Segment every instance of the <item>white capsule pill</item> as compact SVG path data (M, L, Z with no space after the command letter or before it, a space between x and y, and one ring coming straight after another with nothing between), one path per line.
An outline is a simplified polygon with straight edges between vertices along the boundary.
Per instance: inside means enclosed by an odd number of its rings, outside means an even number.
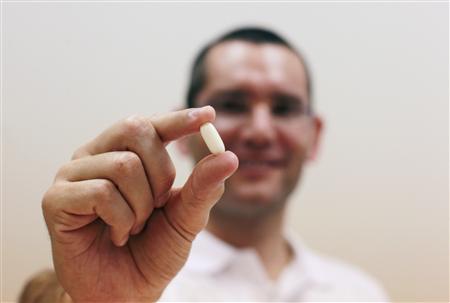
M211 153L216 154L220 153L225 151L225 147L223 142L219 134L213 124L209 122L207 122L200 127L200 132L202 137Z

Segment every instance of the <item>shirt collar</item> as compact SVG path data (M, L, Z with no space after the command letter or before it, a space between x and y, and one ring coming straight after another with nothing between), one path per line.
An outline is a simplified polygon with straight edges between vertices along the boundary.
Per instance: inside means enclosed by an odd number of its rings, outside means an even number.
M326 274L327 270L323 267L323 263L317 253L308 247L303 241L295 232L290 229L286 229L284 233L286 239L293 250L294 257L291 264L302 272L305 277L312 283L321 285L325 286L329 284L330 281L326 278Z
M185 268L191 271L207 274L211 274L220 271L230 264L235 256L239 253L239 249L232 246L221 240L208 231L204 230L198 234L192 245L190 255L186 263Z
M238 249L218 238L208 231L204 230L198 234L193 243L190 255L185 266L187 270L203 274L213 274L221 271L232 264L236 260L239 255L251 253L251 249ZM285 237L292 249L294 257L288 268L295 270L301 274L304 278L310 282L323 285L329 282L324 274L322 263L316 253L311 250L307 247L296 233L289 229L285 229L284 233Z

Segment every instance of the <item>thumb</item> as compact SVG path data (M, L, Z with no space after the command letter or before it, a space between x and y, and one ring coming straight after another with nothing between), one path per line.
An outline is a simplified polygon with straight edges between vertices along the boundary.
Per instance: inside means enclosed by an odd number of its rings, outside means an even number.
M173 199L167 203L165 209L167 217L178 231L182 232L184 237L193 240L196 234L202 230L206 225L210 210L213 206L220 198L224 191L224 181L234 173L238 166L238 159L236 155L229 151L214 155L209 155L200 161L195 167L192 173L185 184L180 190L176 199Z

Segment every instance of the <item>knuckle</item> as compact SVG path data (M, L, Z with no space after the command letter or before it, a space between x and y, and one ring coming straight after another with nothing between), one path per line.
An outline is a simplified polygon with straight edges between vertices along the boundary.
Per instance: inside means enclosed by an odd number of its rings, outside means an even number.
M77 149L76 149L72 155L71 159L74 160L87 156L88 154L86 150L85 146L82 146Z
M54 186L52 186L46 191L42 199L41 205L43 210L44 214L51 212L54 207L54 203L55 191Z
M94 196L96 201L103 203L107 202L112 200L114 196L115 186L113 183L108 180L103 179L105 180L98 180L95 185L94 190Z
M141 161L138 155L132 152L121 152L117 154L117 155L113 161L114 161L114 165L116 172L120 175L128 175L132 173L141 167Z
M170 163L167 167L165 171L165 173L161 181L161 186L163 191L165 191L169 190L172 186L176 177L176 171L172 163Z
M137 115L133 115L125 119L124 122L123 132L124 136L135 138L133 137L141 137L145 135L146 136L155 132L152 125L148 121L145 117Z
M74 160L80 158L81 158L82 154L81 150L79 149L77 149L77 151L76 149L72 155L71 159Z
M214 188L206 188L202 186L198 179L194 176L191 186L189 188L191 196L198 201L203 202L198 204L191 204L192 207L197 208L204 208L204 205L209 205L213 202L217 202L223 194L225 190L225 186L218 186Z
M44 218L48 226L53 225L50 223L56 220L57 213L61 210L62 206L62 200L64 196L65 189L66 189L64 185L53 184L44 194L41 203L41 207Z
M176 176L176 170L174 165L167 151L168 150L163 149L161 153L158 155L158 159L156 161L158 164L157 174L150 176L152 187L153 195L156 200L158 200L166 194L172 187L174 183Z
M58 170L55 176L55 180L63 179L67 176L71 166L70 163L65 163L67 164L62 165Z

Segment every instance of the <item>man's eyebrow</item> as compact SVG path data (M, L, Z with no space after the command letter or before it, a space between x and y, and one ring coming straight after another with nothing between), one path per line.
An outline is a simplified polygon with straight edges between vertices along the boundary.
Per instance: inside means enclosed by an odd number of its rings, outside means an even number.
M279 92L272 94L272 102L276 103L280 103L289 104L289 106L293 106L297 108L303 112L307 114L311 114L312 110L310 102L305 98L301 96L295 94L283 92Z
M298 103L301 105L306 106L308 105L306 101L303 97L291 93L281 92L276 92L272 94L272 99L274 100L288 102Z
M217 99L228 98L244 98L248 97L249 93L244 90L240 89L225 89L214 92L211 96L209 96L206 101L211 102L211 103L221 101Z

